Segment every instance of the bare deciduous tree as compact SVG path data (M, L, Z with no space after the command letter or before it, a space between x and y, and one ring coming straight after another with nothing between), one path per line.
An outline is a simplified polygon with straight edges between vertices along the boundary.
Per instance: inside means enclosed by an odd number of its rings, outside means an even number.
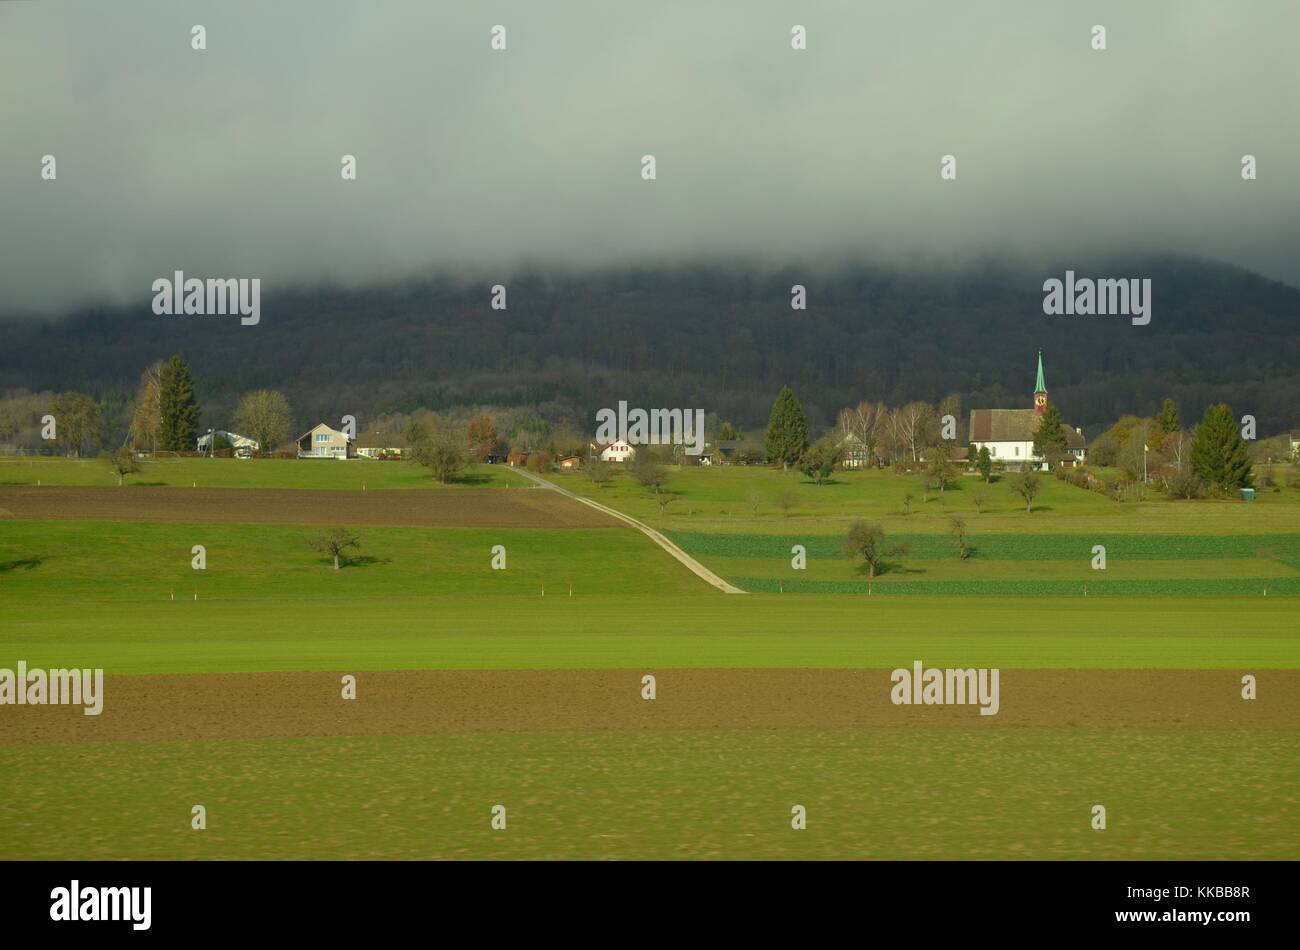
M118 487L124 486L124 479L127 474L140 472L140 466L132 449L126 445L111 453L106 453L103 457L112 471L118 476Z
M258 442L260 451L265 454L274 451L274 446L288 438L291 415L287 399L277 390L259 390L244 394L234 413L234 424L250 437Z
M1011 489L1026 501L1026 507L1027 513L1032 513L1032 502L1038 493L1041 486L1041 481L1038 475L1032 471L1026 471L1013 476L1010 480Z
M857 521L850 527L843 544L845 554L854 558L860 557L864 559L869 571L869 579L874 579L877 573L883 573L885 568L885 557L905 554L907 550L906 546L900 544L886 549L884 528L877 523Z
M970 553L969 542L967 531L967 526L963 518L957 517L951 518L951 526L950 530L956 544L958 553L959 559L964 560L968 558Z
M359 549L361 543L359 537L349 529L338 527L332 529L321 536L308 542L313 550L332 556L334 570L340 570L342 560L346 560L346 552L351 549Z

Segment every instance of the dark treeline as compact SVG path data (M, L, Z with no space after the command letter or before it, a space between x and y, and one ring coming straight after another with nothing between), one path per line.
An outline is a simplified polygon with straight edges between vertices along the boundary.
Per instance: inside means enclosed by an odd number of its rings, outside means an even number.
M726 267L627 270L577 276L517 275L506 283L508 310L491 310L489 285L433 280L365 290L318 290L276 294L264 284L261 324L244 328L234 316L154 316L144 293L139 307L78 313L59 320L0 322L0 391L87 391L108 409L127 406L143 367L179 352L192 366L203 411L201 426L226 425L240 394L267 386L283 391L294 408L295 430L351 413L361 420L384 414L479 405L534 406L545 416L591 427L596 409L627 399L632 406L698 407L746 428L761 427L781 386L795 390L814 428L833 425L839 409L867 400L897 405L959 393L964 408L1030 406L1036 353L1043 350L1051 401L1090 438L1125 414L1151 415L1171 396L1189 419L1218 401L1256 416L1262 435L1295 426L1300 398L1300 291L1235 268L1203 261L1163 258L1142 263L1070 265L1081 277L1151 276L1154 284L1151 325L1137 328L1122 316L1044 316L1042 280L1064 275L1066 266L1028 271L998 265L940 273L861 267L820 275ZM790 309L791 285L807 286L808 310Z

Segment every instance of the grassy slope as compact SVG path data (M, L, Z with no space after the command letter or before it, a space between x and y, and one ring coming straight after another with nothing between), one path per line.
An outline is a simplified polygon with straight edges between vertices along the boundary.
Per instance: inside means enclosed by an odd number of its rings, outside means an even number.
M751 466L671 469L665 490L677 497L662 516L653 495L621 472L607 486L597 487L583 474L569 473L550 476L557 484L626 512L662 530L717 533L825 535L840 534L853 519L879 520L892 533L947 533L952 515L963 516L973 533L1149 533L1206 535L1300 533L1300 491L1262 492L1254 503L1231 500L1171 501L1152 491L1145 501L1118 502L1045 476L1031 515L1005 478L985 487L977 478L962 477L942 495L923 503L918 477L881 472L837 472L831 484L817 486L799 474ZM797 499L788 512L780 508L776 500L787 491ZM976 510L975 499L982 491L987 497L982 513ZM914 494L910 515L903 514L906 494ZM749 494L760 496L756 513L748 501Z
M841 539L848 524L857 518L881 522L893 544L905 543L908 549L872 587L875 592L912 595L1081 596L1086 584L1090 595L1265 596L1300 595L1300 491L1265 492L1253 504L1230 499L1180 503L1150 492L1145 500L1121 503L1046 477L1031 514L1003 478L990 485L962 477L954 487L923 502L917 477L877 472L838 472L833 482L819 487L798 475L757 467L671 469L665 491L675 499L665 510L625 472L600 488L580 474L557 475L554 480L574 491L632 513L660 529L722 576L748 591L837 594L868 592L866 572L841 554ZM974 554L966 563L958 563L950 533L954 516L964 519ZM807 570L792 569L792 546L804 545L808 556ZM1092 570L1093 547L1099 544L1107 548L1107 570ZM795 499L785 511L776 502L783 494Z
M722 595L710 590L636 531L578 531L376 528L364 530L362 555L375 560L336 572L304 543L314 529L285 526L113 525L8 521L0 523L0 656L42 665L102 666L116 673L238 670L700 666L894 666L921 657L932 663L1021 666L1290 667L1300 665L1293 601L1282 597L1242 599L1094 598L847 598L838 596ZM192 571L190 547L207 545L208 570ZM506 546L508 570L489 569L493 544Z

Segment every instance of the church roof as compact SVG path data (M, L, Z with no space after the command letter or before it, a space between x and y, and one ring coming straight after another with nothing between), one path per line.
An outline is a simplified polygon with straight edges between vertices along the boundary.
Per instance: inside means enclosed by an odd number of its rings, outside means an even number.
M968 439L973 442L1032 442L1040 421L1033 409L971 409ZM1069 448L1083 448L1087 441L1071 426L1063 424Z
M1045 384L1041 350L1038 354L1037 376L1035 393L1042 392L1047 392Z

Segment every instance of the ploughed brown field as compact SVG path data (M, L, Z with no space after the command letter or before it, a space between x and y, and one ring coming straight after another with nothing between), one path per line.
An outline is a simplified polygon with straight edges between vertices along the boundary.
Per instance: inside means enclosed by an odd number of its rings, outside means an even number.
M721 670L662 669L658 670L427 671L357 672L357 699L341 699L341 673L278 673L105 676L103 712L86 717L79 706L12 707L0 719L0 747L65 743L568 731L905 729L909 728L1012 729L1018 728L1172 730L1300 729L1300 670L1257 670L1259 699L1243 703L1239 673L1232 671L1106 670L1001 670L999 714L981 717L978 706L895 706L889 701L890 670L771 669ZM657 699L640 698L642 675L656 675Z
M0 486L0 517L40 520L319 524L324 511L337 521L355 525L382 525L483 528L626 528L620 522L586 505L577 504L552 491L528 489L513 490L464 488L453 491L348 491L297 489L221 489L165 487L72 487Z

